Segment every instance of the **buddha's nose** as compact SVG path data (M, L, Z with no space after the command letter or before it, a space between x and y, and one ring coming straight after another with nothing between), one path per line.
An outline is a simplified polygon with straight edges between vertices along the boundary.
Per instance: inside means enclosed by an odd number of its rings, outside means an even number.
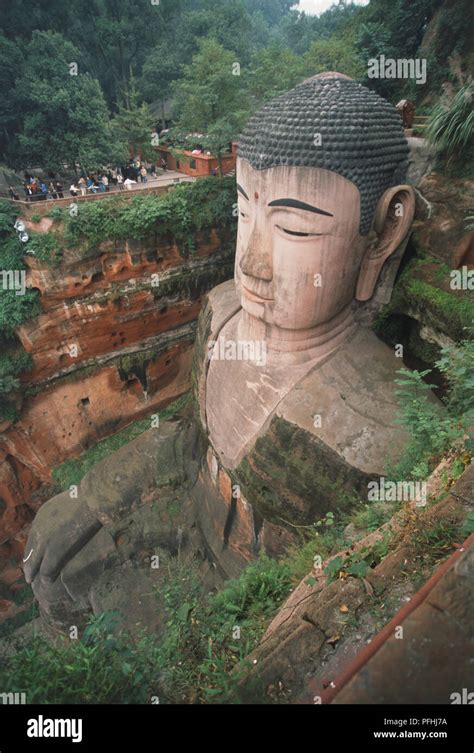
M267 281L271 281L273 277L273 272L271 251L268 242L265 242L263 235L256 227L250 235L247 246L243 251L240 261L240 268L243 274L259 279Z

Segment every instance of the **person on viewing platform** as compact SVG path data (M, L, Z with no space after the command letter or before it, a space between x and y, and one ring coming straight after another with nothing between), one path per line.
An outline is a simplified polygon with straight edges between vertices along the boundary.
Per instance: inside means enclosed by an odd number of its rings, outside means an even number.
M146 184L148 180L147 174L147 170L144 164L141 168L140 170L141 182Z
M102 177L102 181L103 189L100 189L106 192L109 190L109 181L108 176L104 173Z
M85 178L81 176L78 181L79 187L80 193L81 191L81 196L85 196L87 192L87 186Z
M79 190L77 186L75 186L74 181L71 185L69 190L72 197L77 197L79 192Z
M11 199L15 200L19 200L19 196L15 191L12 186L9 186L9 195Z
M48 190L51 197L51 198L56 199L58 198L57 192L54 184L52 180L49 184Z
M38 178L38 182L40 193L41 194L39 198L46 200L48 195L48 187L42 180Z
M116 177L118 187L120 191L123 191L124 187L124 180L122 175L119 171L119 173L117 173L117 179Z
M56 179L55 184L55 188L57 192L57 197L62 199L63 197L64 199L63 187L60 181Z

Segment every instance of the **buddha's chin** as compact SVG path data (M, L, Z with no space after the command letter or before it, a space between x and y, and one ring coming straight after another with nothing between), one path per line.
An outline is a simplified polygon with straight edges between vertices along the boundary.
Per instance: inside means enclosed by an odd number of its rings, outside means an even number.
M245 295L241 295L241 303L242 309L248 313L251 316L257 319L262 320L269 324L273 324L273 317L271 312L273 304L273 302L266 303L249 300Z

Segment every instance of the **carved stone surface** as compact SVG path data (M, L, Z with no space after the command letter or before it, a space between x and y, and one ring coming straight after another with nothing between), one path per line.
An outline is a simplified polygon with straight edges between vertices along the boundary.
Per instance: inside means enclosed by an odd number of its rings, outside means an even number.
M278 166L306 166L334 171L347 178L358 187L361 194L361 233L366 234L369 230L377 201L386 188L404 180L408 150L399 116L389 103L374 92L347 78L336 73L331 76L316 76L268 103L251 118L239 142L238 155L260 171Z

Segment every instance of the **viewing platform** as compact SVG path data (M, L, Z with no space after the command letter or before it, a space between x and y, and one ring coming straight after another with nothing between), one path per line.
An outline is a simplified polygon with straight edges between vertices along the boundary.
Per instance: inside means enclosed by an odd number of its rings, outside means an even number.
M78 203L103 200L112 196L120 196L128 198L140 194L164 194L174 189L178 185L184 183L193 183L197 179L176 171L168 171L156 178L148 178L147 183L138 182L129 188L125 187L121 189L115 185L110 185L108 191L93 193L89 191L85 196L80 195L72 196L68 188L63 190L64 198L54 199L50 197L46 199L39 196L27 201L25 197L15 201L5 194L0 198L7 199L20 208L22 213L29 215L37 214L43 216L49 213L53 207L68 207L72 203Z

